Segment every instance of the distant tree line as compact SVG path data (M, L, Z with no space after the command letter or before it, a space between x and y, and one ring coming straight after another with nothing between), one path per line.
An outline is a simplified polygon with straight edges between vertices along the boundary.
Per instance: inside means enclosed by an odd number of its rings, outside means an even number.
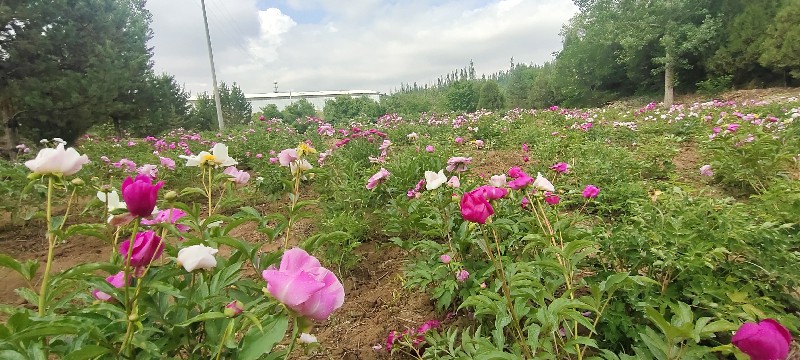
M580 10L562 29L562 49L553 60L542 65L518 64L512 58L508 70L476 77L473 64L440 77L431 84L404 84L383 102L388 110L407 114L429 111L467 111L477 108L494 109L499 103L501 107L543 108L552 105L576 106L597 106L619 98L639 95L662 98L666 105L671 104L674 92L699 92L712 96L729 89L800 85L800 18L800 0L573 0ZM499 86L500 96L492 95L495 82Z

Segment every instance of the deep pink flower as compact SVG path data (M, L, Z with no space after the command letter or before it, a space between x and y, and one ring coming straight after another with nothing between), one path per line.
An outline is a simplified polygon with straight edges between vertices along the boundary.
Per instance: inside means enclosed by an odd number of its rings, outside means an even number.
M732 344L751 357L752 360L782 360L787 358L792 338L791 334L786 328L776 321L772 319L765 319L757 323L746 322L739 328L731 340Z
M471 191L474 193L482 196L488 200L496 200L504 197L508 194L508 189L496 187L488 185L483 185Z
M522 151L526 153L529 151L529 148L527 143L523 143L522 146Z
M316 320L326 320L332 312L342 306L344 299L344 288L334 273L323 267L317 259L300 248L293 248L284 253L281 260L280 266L277 270L273 268L262 271L262 276L267 282L267 291L280 302L303 316Z
M464 220L481 224L485 224L487 218L495 213L487 199L481 194L476 194L472 192L467 192L462 197L460 201L461 214Z
M557 195L549 192L545 192L545 202L551 205L557 205L560 201L560 197Z
M163 246L162 239L156 235L154 231L150 230L137 233L135 237L130 259L127 259L130 245L130 238L120 244L118 249L124 260L132 266L137 267L143 267L148 265L162 254L163 250Z
M509 169L508 173L511 178L517 178L523 175L525 175L525 173L520 167L516 167L516 166Z
M507 186L513 190L517 190L525 187L533 183L535 180L531 177L523 172L521 175L517 176L514 180L507 182Z
M156 205L156 201L158 196L158 190L164 185L163 180L153 185L152 180L148 175L139 175L134 179L128 176L123 182L121 188L122 196L129 212L135 216L146 217L151 215Z
M582 192L583 197L588 199L591 198L596 198L596 197L600 191L600 189L593 185L587 185L583 191Z
M527 197L523 197L521 201L520 207L521 206L523 208L527 208L529 206L530 202L530 201Z
M106 281L114 287L119 288L124 285L124 271L120 271L119 273L110 276L106 278ZM104 292L97 289L92 290L92 295L95 299L103 301L110 301L112 298L112 296Z
M739 124L734 123L727 125L727 130L731 132L735 132L740 126Z
M569 167L567 163L563 162L559 162L549 168L559 173L564 173L568 172Z
M172 209L161 210L154 216L152 220L144 219L141 220L141 224L146 225L153 225L162 223L166 223L175 224L177 229L182 232L185 232L189 230L189 226L181 224L176 224L179 219L187 215L183 210L175 208L170 208Z

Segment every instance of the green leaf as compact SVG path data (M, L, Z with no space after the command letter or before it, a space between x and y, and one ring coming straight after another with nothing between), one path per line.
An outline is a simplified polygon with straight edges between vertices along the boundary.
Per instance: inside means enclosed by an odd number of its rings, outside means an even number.
M207 312L209 313L204 313L196 316L181 323L175 326L184 327L194 323L204 321L223 318L228 317L224 313L220 312Z
M84 360L93 359L99 356L107 354L111 352L111 350L107 348L96 345L87 345L76 351L70 352L63 360Z
M279 316L268 320L269 324L262 324L265 331L263 332L254 327L246 334L242 341L242 347L238 359L241 360L255 360L272 350L273 346L285 336L289 321L288 317L283 316Z
M0 254L0 267L4 267L13 270L19 274L23 275L22 264L12 257L4 254Z
M0 359L9 360L28 360L28 358L18 352L11 350L1 350L0 353Z

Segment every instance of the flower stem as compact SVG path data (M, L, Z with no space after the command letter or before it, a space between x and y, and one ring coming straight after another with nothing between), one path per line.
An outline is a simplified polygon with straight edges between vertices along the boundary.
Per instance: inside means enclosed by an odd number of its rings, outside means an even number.
M218 350L215 359L219 360L223 350L225 342L230 335L233 329L233 324L234 320L235 319L231 318L220 342Z
M284 249L288 247L289 242L294 218L294 213L298 198L299 198L299 190L301 178L299 169L297 174L295 177L295 182L293 191L293 195L291 204L289 218L288 220L286 234L284 244Z
M140 220L137 216L133 221L132 233L129 242L127 256L122 259L124 268L124 287L126 320L128 329L123 343L120 349L121 354L130 344L128 339L133 336L131 332L133 327L131 316L133 312L135 303L131 298L129 292L129 286L128 282L131 277L131 264L130 260L132 256L134 246ZM137 288L139 285L137 282Z
M52 265L55 241L51 228L52 224L52 205L53 181L52 176L48 176L48 185L46 209L47 232L48 248L48 254L39 294L38 303L38 314L40 317L45 315L47 294L49 282L49 275Z
M286 354L284 358L284 360L288 360L294 348L299 330L297 318L296 316L290 315L292 318L293 324L293 328L291 337L292 337Z
M502 254L499 245L499 241L496 232L492 229L495 245L498 252L496 258L493 254L486 229L482 227L481 232L483 233L486 244L487 251L494 266L497 274L501 282L501 287L506 300L508 309L512 319L512 323L516 334L517 340L522 349L526 359L532 359L532 354L527 343L514 307L514 305L507 279L504 272L504 268L502 262Z
M212 201L213 176L212 172L213 168L210 166L208 166L208 185L206 189L207 191L208 205L208 217L212 217L211 216L213 212Z

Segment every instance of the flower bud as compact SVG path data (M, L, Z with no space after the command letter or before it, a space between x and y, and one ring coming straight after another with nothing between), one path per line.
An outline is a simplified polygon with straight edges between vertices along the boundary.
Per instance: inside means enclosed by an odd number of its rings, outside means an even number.
M227 304L223 312L227 317L235 317L242 313L244 309L244 305L241 301L237 300L234 300Z
M168 192L164 195L165 200L171 201L176 199L178 196L177 192L173 190Z
M100 187L100 191L106 193L107 193L111 192L112 188L110 185L106 184L105 184L101 186Z
M75 178L71 180L71 184L79 187L85 185L85 181L80 178Z

